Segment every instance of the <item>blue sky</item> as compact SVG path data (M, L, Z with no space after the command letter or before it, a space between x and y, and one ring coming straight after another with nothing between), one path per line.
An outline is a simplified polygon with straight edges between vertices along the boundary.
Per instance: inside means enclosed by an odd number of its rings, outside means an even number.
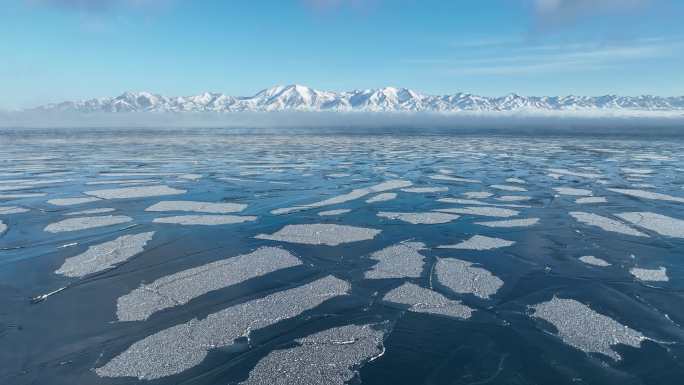
M492 96L514 92L525 95L608 94L684 95L684 1L672 0L243 0L0 0L0 108L22 108L55 101L117 95L128 90L145 90L168 95L187 95L208 91L247 96L272 85L298 83L321 89L344 90L391 85L412 88L431 94L466 92Z

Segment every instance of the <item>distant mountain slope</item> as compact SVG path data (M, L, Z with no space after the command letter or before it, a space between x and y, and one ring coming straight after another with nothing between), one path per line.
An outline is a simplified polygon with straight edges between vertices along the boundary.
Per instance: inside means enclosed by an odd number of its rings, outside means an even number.
M216 93L204 93L196 96L170 97L144 92L128 92L116 97L64 102L39 107L33 110L48 111L68 111L90 113L99 112L230 112L251 111L256 112L279 111L340 111L383 112L538 112L563 111L661 111L684 112L684 97L662 97L646 95L634 97L611 95L595 97L578 96L530 97L511 94L501 97L486 97L463 93L440 96L422 94L411 89L390 87L342 92L322 91L299 85L288 85L265 89L250 97L237 97Z

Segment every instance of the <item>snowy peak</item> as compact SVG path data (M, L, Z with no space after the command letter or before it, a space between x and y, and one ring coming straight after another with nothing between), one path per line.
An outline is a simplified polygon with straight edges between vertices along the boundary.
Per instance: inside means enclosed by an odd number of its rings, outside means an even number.
M608 112L635 111L684 112L684 97L662 97L647 95L632 97L609 95L595 97L579 96L523 96L513 93L499 97L487 97L464 93L445 95L427 95L407 88L389 87L341 92L322 91L298 84L274 86L249 97L238 97L217 93L206 92L192 96L168 97L148 92L126 92L116 97L64 102L42 106L35 110L47 111L104 112L110 113L123 112L231 112L250 111L257 112L280 111L347 111L380 112L516 112L528 113L558 111L604 111Z

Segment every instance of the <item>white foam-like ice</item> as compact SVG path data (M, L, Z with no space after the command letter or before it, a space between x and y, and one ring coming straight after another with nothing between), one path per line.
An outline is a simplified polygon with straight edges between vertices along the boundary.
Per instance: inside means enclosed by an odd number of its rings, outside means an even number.
M161 201L147 208L145 211L152 212L165 212L174 211L193 212L215 214L224 214L244 211L243 210L248 206L244 204L228 203L196 202L198 201Z
M426 247L423 243L415 242L403 242L398 244L387 247L371 254L370 258L379 262L373 268L365 273L365 278L370 279L403 278L411 277L416 278L422 274L424 262L424 256L418 252Z
M657 269L651 269L639 268L635 267L630 269L630 273L636 278L641 281L654 282L666 282L670 280L667 274L667 269L664 267L660 267Z
M287 225L273 234L260 234L254 237L260 239L303 244L336 246L341 244L373 239L382 231L375 229L333 224L297 224L295 225Z
M579 222L592 226L598 227L606 231L619 233L627 235L642 237L647 237L649 236L618 221L591 213L581 212L570 212L569 214Z
M498 291L503 285L503 281L484 268L474 266L472 263L458 259L444 258L439 258L435 267L435 272L437 279L440 283L455 292L461 294L471 294L484 299L488 299Z
M560 195L575 196L588 196L592 195L592 190L574 188L568 187L554 187L556 188L552 188Z
M74 257L67 258L60 268L54 273L70 277L82 277L91 274L107 270L129 259L142 252L146 244L152 239L154 232L147 232L138 234L122 236L113 240L97 245L89 247L87 251Z
M604 260L596 257L594 256L583 256L579 258L580 261L586 264L593 265L593 266L606 267L611 266L611 264Z
M464 305L459 301L450 300L441 294L432 290L421 287L412 283L404 283L404 284L390 291L383 297L383 301L398 304L410 306L408 310L413 312L434 314L464 319L470 318L474 310Z
M255 216L219 215L183 215L181 216L175 216L156 218L152 221L155 223L184 225L190 226L194 225L205 226L211 226L235 224L254 221L258 218Z
M125 223L132 221L132 218L125 216L115 216L109 215L107 216L85 217L71 218L50 224L45 227L44 231L54 233L77 231L82 230L108 226Z
M68 206L77 205L95 202L100 200L99 198L91 197L75 197L71 198L61 198L51 199L46 202L56 206Z
M161 278L149 284L145 284L118 299L117 304L117 316L120 321L135 321L144 320L156 312L173 307L183 305L194 299L210 292L231 286L278 270L301 265L301 261L289 252L280 248L268 247L263 247L251 253L237 256L214 262L172 274Z
M368 204L375 203L389 201L394 199L398 196L397 195L396 193L382 193L372 197L367 200L366 199L366 203L370 203Z
M481 216L492 217L499 217L506 218L516 216L520 213L514 210L504 208L496 207L465 207L463 208L450 208L433 210L436 211L456 214L467 215Z
M671 195L648 191L635 189L626 189L608 188L608 190L614 192L634 197L645 199L667 201L675 202L680 203L684 203L684 198L680 197L671 196Z
M173 188L163 185L156 185L154 186L128 187L123 188L107 189L90 191L86 191L85 194L97 197L103 199L127 199L142 198L162 196L183 194L187 192L186 190Z
M612 348L617 344L622 344L638 348L643 340L647 339L644 335L604 315L598 313L582 303L572 299L562 299L554 296L550 301L540 303L531 307L534 311L533 316L544 320L554 325L558 332L558 336L567 344L588 353L601 353L617 361L621 359L620 354Z
M516 242L503 239L484 236L476 235L460 243L452 245L448 245L438 246L438 248L447 249L479 250L488 250L512 246Z
M459 218L459 215L435 212L414 213L400 212L380 212L376 215L383 218L398 220L413 224L441 224L453 221Z
M504 220L496 221L480 222L476 222L475 224L484 226L492 228L506 228L527 227L535 225L539 222L539 218L526 218L524 219Z
M96 374L102 377L133 377L143 380L151 380L165 377L180 373L198 365L205 359L209 350L216 349L232 345L237 338L248 337L252 331L264 328L285 319L293 318L320 305L327 300L347 294L350 289L348 282L329 276L308 284L272 294L262 298L236 305L212 314L203 319L193 319L185 323L168 328L151 335L135 343L101 367L95 369Z
M649 212L627 212L625 213L617 214L618 217L635 225L655 232L661 235L678 238L684 238L684 220L678 219L655 213Z

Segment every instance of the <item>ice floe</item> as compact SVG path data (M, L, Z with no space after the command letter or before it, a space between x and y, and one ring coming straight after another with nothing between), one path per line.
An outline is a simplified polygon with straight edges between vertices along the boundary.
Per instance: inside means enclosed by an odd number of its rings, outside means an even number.
M382 193L374 196L365 201L367 202L365 203L375 203L389 201L394 199L398 196L397 195L396 193Z
M506 218L516 216L520 213L514 210L504 208L494 207L465 207L463 208L453 208L437 209L433 211L436 211L457 214L466 215L482 216L491 217L501 217Z
M258 218L254 216L220 215L184 215L180 216L175 216L156 218L152 221L155 223L168 224L191 225L209 226L222 225L235 224L254 221Z
M187 192L186 190L173 188L162 185L157 185L155 186L131 187L86 191L85 194L97 197L103 199L126 199L151 197L183 194Z
M554 174L565 176L572 176L586 178L591 179L595 179L603 177L603 175L602 174L594 173L590 173L576 172L564 169L561 169L554 168L547 170L550 172Z
M27 193L23 194L0 194L0 200L10 200L28 198L43 197L47 195L46 193Z
M68 206L77 205L95 202L100 200L99 198L91 197L76 197L72 198L61 198L51 199L46 202L50 204L57 206Z
M117 318L121 321L132 321L145 320L154 313L164 309L186 304L191 300L207 293L240 283L278 270L301 265L301 261L289 252L280 248L268 247L263 247L251 253L237 256L214 262L172 274L159 279L149 284L145 284L118 299L117 304Z
M503 185L492 185L488 187L495 189L504 191L517 192L525 192L528 190L525 188L517 186Z
M401 189L401 191L409 193L432 193L445 192L449 190L448 187L413 187L411 188L407 188Z
M513 202L528 201L532 199L533 198L529 196L515 195L506 195L495 198L495 199L499 201L506 202Z
M74 212L63 214L66 216L90 215L107 213L115 211L115 209L113 208L99 208L95 209L92 209Z
M580 204L590 204L607 203L607 199L604 197L583 197L575 200L575 203Z
M404 284L390 291L383 297L383 301L397 304L408 305L410 311L414 312L434 314L464 319L467 319L471 317L473 310L459 301L450 300L441 294L434 291L419 286L412 283L404 283Z
M467 198L472 199L485 199L490 197L494 195L492 193L484 191L476 191L474 192L465 192L461 195L463 195Z
M438 248L447 249L479 250L488 250L512 246L516 242L503 239L484 236L476 235L460 243L452 245L448 245L438 246Z
M680 203L684 203L684 198L680 197L671 196L671 195L648 191L635 189L626 189L608 188L608 190L614 192L634 197L645 199L667 201L675 202Z
M8 227L1 219L0 221L0 235L4 234L7 231Z
M657 269L651 269L639 268L635 267L630 269L630 273L636 278L641 281L654 282L666 282L670 280L667 274L667 269L664 267L660 267Z
M611 266L611 264L604 260L596 257L594 256L583 256L579 258L580 261L586 264L595 266L604 267Z
M579 222L588 225L598 227L606 231L619 233L627 235L643 237L647 237L649 236L618 221L591 213L581 212L570 212L569 214Z
M88 182L84 183L87 185L108 185L115 184L119 185L134 184L158 183L160 181L153 179L128 179L124 180L100 180Z
M527 182L524 180L517 178L508 178L505 180L508 184L509 183L526 184Z
M82 230L95 228L115 225L125 223L132 221L132 218L125 216L115 216L110 215L106 216L86 217L71 218L50 224L45 227L44 231L54 233L77 231Z
M334 210L322 211L317 214L320 216L334 216L346 214L352 211L350 210L352 209L338 209Z
M423 243L415 242L403 242L398 244L387 247L371 254L370 258L379 262L373 268L365 273L365 278L370 279L405 278L409 277L416 278L422 274L424 262L424 256L418 252L426 247Z
M459 215L435 212L412 213L404 212L380 212L376 215L383 218L398 220L413 224L441 224L453 221L459 218Z
M294 340L298 346L282 350L274 350L259 361L250 373L248 379L240 384L247 385L267 385L313 384L344 385L356 377L359 366L382 354L384 350L382 345L384 333L380 326L370 325L350 325L331 329L303 338Z
M147 208L145 211L152 212L164 212L173 211L194 212L214 214L224 214L244 211L243 210L248 206L244 204L228 203L196 202L198 201L162 201Z
M684 238L684 220L672 218L667 216L650 212L627 212L625 213L617 214L618 217L635 225L655 232L661 235L679 238Z
M490 203L484 202L477 200L472 199L450 198L442 198L437 200L438 202L445 203L466 205L489 206L511 207L516 208L527 208L530 206L512 204L500 203Z
M568 187L555 187L557 188L553 188L559 195L576 196L588 196L592 195L592 190L574 188Z
M471 262L449 258L439 258L435 267L435 272L438 282L459 294L472 294L480 298L487 299L498 291L503 285L503 281L484 268L474 266Z
M329 276L308 284L272 294L262 298L233 306L212 314L203 319L194 319L158 332L135 343L101 367L95 369L96 374L102 377L135 377L142 380L151 380L165 377L180 373L198 365L205 359L209 350L230 346L240 337L249 337L251 332L276 323L282 320L295 317L318 306L327 300L347 294L350 289L348 282Z
M146 244L152 239L154 232L147 232L138 234L121 236L111 241L89 247L87 251L74 257L67 258L60 268L55 271L55 273L69 277L81 277L109 269L120 263L124 262L142 252Z
M30 211L29 209L17 206L0 206L0 215L1 215L22 214Z
M567 344L588 353L601 353L617 361L621 359L620 354L612 347L621 344L639 348L642 341L647 339L644 335L606 316L596 312L586 305L573 299L564 299L555 297L549 301L541 303L530 307L534 310L533 316L544 320L554 325L558 332L558 336Z
M506 228L527 227L535 225L539 222L539 218L526 218L524 219L504 220L496 221L480 222L476 222L475 224L484 226L492 228Z
M341 244L369 240L375 238L381 231L375 229L333 224L297 224L293 225L287 225L273 234L260 234L254 237L260 239L303 244L336 246Z
M440 174L441 175L433 175L429 176L430 179L444 181L450 182L465 183L483 183L479 180L471 179L456 177L448 175L444 175Z

